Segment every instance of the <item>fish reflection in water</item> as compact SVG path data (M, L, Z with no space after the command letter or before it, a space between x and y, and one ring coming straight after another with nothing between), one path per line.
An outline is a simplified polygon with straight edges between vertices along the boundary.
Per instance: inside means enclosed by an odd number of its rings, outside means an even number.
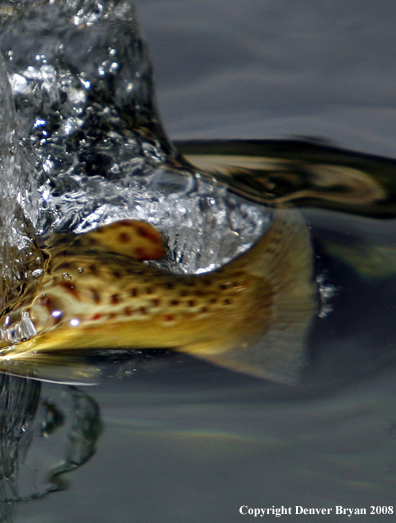
M64 489L66 485L62 474L76 469L92 457L96 449L96 442L101 432L101 425L98 406L95 401L82 391L72 387L57 387L26 379L2 374L0 378L0 467L1 471L0 482L0 521L12 521L15 502L43 496L49 492Z

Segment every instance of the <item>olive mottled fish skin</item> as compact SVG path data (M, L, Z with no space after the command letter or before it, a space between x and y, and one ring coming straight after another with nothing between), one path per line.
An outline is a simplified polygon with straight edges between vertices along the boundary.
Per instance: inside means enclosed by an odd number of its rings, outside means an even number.
M39 332L51 329L45 339L52 347L63 346L66 338L74 339L70 346L92 348L100 346L170 348L199 343L203 351L219 339L225 345L230 337L235 338L237 332L243 330L241 322L252 321L251 316L261 307L270 307L272 291L269 285L264 300L257 301L257 289L262 282L239 269L233 270L222 269L211 274L192 276L175 275L115 254L96 253L94 257L80 252L78 261L73 255L62 253L52 261L40 295L30 308L31 317ZM37 341L42 349L44 340L43 336ZM55 332L50 326L58 327Z
M300 215L293 210L275 211L272 227L254 247L220 269L202 275L176 275L135 260L160 257L164 249L162 239L155 229L146 224L125 221L107 226L76 238L65 237L50 245L48 266L40 288L31 303L25 305L38 335L16 346L18 354L64 349L129 348L149 349L166 348L187 352L239 371L277 378L285 373L291 376L301 364L306 332L316 309L316 289L312 280L312 253L308 230ZM254 345L268 337L269 345L259 350Z

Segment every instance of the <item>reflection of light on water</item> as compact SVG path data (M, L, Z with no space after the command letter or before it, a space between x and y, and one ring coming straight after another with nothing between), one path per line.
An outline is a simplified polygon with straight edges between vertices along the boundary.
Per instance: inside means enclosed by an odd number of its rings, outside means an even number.
M394 411L392 371L330 396L298 399L298 395L291 401L266 401L264 394L258 403L260 388L240 401L245 393L236 394L223 402L212 401L222 393L215 390L188 395L162 394L144 396L118 395L105 407L109 400L103 397L103 416L109 436L116 441L125 441L139 449L156 450L154 461L162 455L176 455L186 462L215 463L231 461L236 468L255 463L274 471L288 469L293 477L311 485L321 481L329 488L329 500L338 489L347 488L349 493L360 494L380 492L396 483L396 450L389 419Z
M126 420L106 417L106 422L122 432L126 431L130 435L140 435L145 437L164 438L175 440L174 442L176 445L176 440L193 445L200 441L204 441L208 443L213 442L219 442L235 444L245 444L262 445L266 447L280 447L287 444L287 440L280 439L282 438L262 440L261 439L244 435L213 430L195 429L189 429L171 430L154 428L155 423L146 422L141 420L127 419ZM147 430L152 424L153 430Z

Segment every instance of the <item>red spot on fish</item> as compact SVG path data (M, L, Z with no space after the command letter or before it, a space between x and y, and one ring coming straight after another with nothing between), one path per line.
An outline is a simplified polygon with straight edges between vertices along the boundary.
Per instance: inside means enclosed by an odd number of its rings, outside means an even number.
M100 313L96 313L92 318L92 320L96 321L97 320L101 319L102 315Z
M145 249L141 247L137 247L135 250L136 258L140 260L144 260L150 257L150 256Z
M74 284L68 281L63 281L59 284L78 300L80 300L80 296L76 289L76 288Z
M149 236L149 232L148 228L142 225L140 225L136 227L137 233L141 236L145 238L148 238Z

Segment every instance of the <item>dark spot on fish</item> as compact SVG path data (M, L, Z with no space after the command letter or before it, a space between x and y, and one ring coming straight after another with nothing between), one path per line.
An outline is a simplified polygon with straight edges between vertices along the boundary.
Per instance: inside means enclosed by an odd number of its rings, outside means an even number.
M114 272L113 270L113 274L114 278L119 279L123 276L122 275L119 271L115 270Z
M166 285L168 289L174 289L175 287L174 283L170 282L169 281Z
M99 276L99 271L97 265L93 264L92 263L89 267L89 271L96 276Z
M130 296L133 297L137 297L138 295L138 290L136 288L132 288L130 292Z
M204 284L209 286L212 285L212 281L209 279L204 279L203 282Z
M147 309L144 307L140 307L139 310L141 314L146 315L147 313Z
M211 304L213 304L217 303L218 300L215 298L213 298L209 300L210 305Z
M229 299L227 298L226 299L225 298L223 302L225 305L229 305L233 302Z
M130 307L126 307L124 310L124 314L127 316L131 316L132 314L132 309Z
M130 241L130 237L128 233L123 232L119 234L118 239L121 243L129 243Z
M149 287L146 289L146 293L149 294L153 294L153 288Z
M83 243L88 246L95 246L97 245L97 241L91 236L86 236L84 239Z
M90 288L90 290L92 294L92 296L94 303L99 304L101 300L99 292L94 288Z
M189 300L187 303L189 307L194 307L196 302L193 300Z
M145 238L149 237L150 235L149 231L144 227L142 226L137 226L136 230L139 235Z
M180 300L172 300L170 303L171 306L178 306L180 302L178 301Z
M111 296L111 304L115 305L119 304L120 300L119 299L119 295L115 294Z
M207 313L208 312L208 308L207 307L203 307L200 311L202 313Z
M159 299L154 299L152 302L153 307L159 307L161 302L160 301Z

